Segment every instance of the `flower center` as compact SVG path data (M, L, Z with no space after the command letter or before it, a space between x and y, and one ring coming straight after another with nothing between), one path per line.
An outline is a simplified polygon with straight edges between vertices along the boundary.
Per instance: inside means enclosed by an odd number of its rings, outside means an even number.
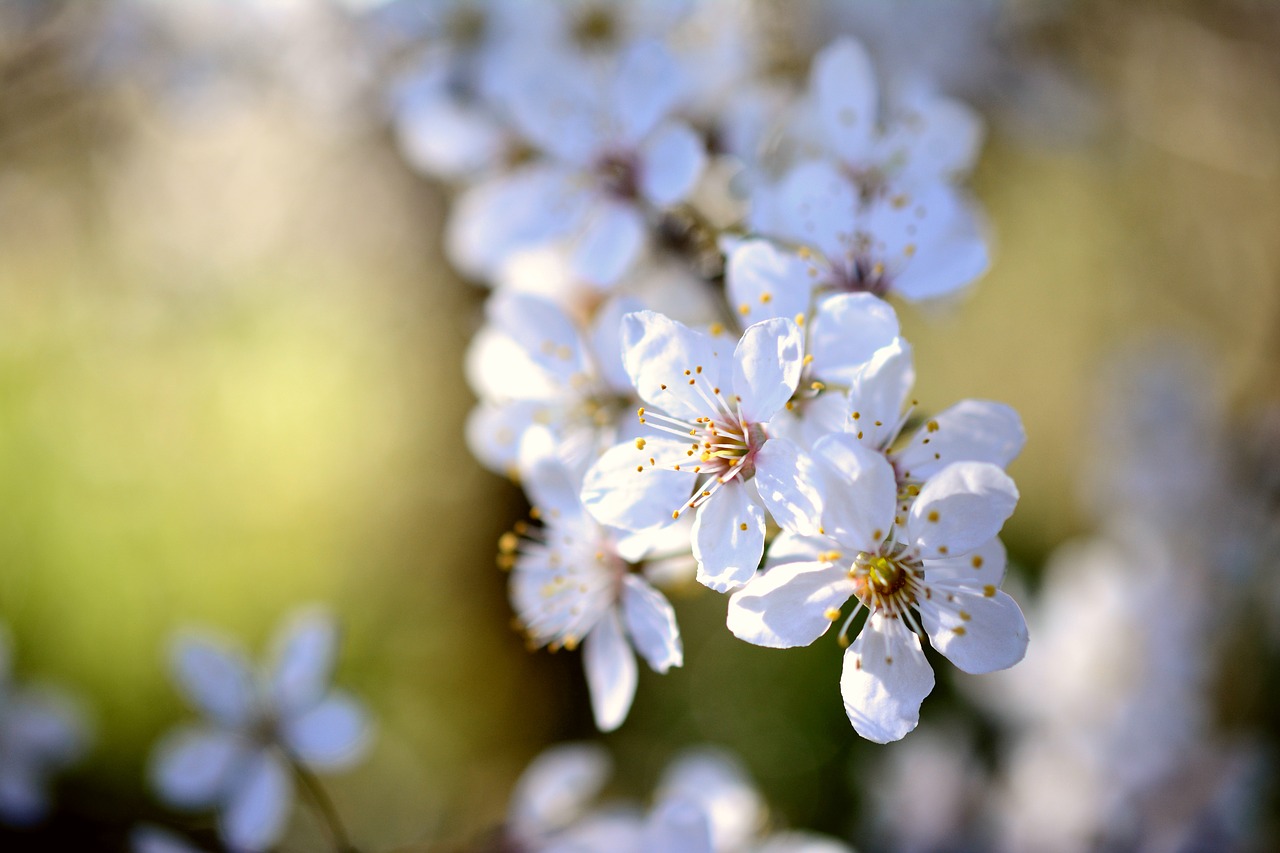
M857 555L849 571L850 578L854 581L856 595L869 610L895 615L903 612L915 602L920 579L924 576L922 562L908 555L902 546L889 551L884 548L875 553L861 552Z
M639 195L637 167L634 157L624 154L611 153L600 157L596 164L596 172L600 179L607 194L622 199L634 199Z

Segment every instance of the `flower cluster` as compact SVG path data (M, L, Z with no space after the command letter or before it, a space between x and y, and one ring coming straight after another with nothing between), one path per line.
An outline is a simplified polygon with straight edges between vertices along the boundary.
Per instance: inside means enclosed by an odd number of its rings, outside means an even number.
M915 301L955 295L984 273L988 255L980 214L962 186L980 151L983 124L969 108L930 89L881 82L861 44L841 38L813 57L807 88L781 96L767 84L751 12L734 4L547 4L531 17L523 4L434 4L419 22L450 48L426 53L402 85L397 124L408 159L428 174L459 185L447 228L447 252L461 273L493 289L468 358L468 377L480 401L468 423L468 442L481 463L522 483L536 519L504 536L498 563L511 571L510 599L531 646L573 649L581 642L596 723L608 731L625 720L637 685L637 655L659 673L683 662L675 614L659 587L687 575L729 597L727 627L744 641L775 648L809 645L838 620L847 649L840 687L853 728L872 741L898 740L914 727L934 680L920 636L966 672L1009 668L1024 655L1028 634L1019 606L1000 589L1006 559L998 535L1019 496L1005 469L1025 439L1017 413L1000 404L969 399L928 418L911 398L913 356L888 297ZM724 55L710 74L701 52L710 31ZM848 644L853 620L865 611L864 624Z
M667 767L657 787L652 807L646 811L627 804L600 805L596 801L609 778L610 764L607 752L593 744L564 744L548 749L532 761L517 784L509 809L505 839L512 848L531 853L538 851L684 851L688 853L850 853L847 845L824 836L792 831L769 831L769 809L736 759L720 750L705 747L687 750Z

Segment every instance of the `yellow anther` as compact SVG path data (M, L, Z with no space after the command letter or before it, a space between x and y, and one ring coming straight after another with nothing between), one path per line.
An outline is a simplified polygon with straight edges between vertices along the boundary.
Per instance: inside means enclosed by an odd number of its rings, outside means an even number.
M717 336L724 334L725 330L724 325L718 322L714 322L709 328L710 335Z
M794 322L798 325L803 326L805 322L805 315L802 313L797 313L794 318Z
M840 610L834 607L829 607L824 612L824 616L831 621L837 621L840 617Z
M973 555L971 562L974 569L980 569L984 562L982 556L978 555Z
M637 449L643 450L646 445L646 441L643 437L639 437L635 439L635 445Z
M936 420L929 420L926 425L927 431L931 433L936 431L940 428Z
M816 380L810 383L810 388L815 391L820 391L825 389L825 383Z
M772 296L770 292L765 292L760 295L759 299L762 304L768 304L772 300Z
M861 418L860 412L856 411L851 414L851 417L853 420L857 420Z
M996 593L996 587L993 585L985 585L983 588L983 593L984 597L994 597Z
M926 517L929 522L938 522L940 518L939 513L935 510L931 510Z
M958 636L962 636L967 633L966 629L962 626L957 626L951 630Z
M504 532L499 539L499 550L504 554L509 554L515 552L519 543L519 538L514 532Z
M801 362L805 365L812 363L813 359L813 354L806 354Z
M643 417L645 413L645 409L643 406L638 409L637 413L638 417Z
M745 523L741 523L739 526L740 530L744 532L748 530L748 525Z
M743 302L738 308L739 313L743 315L749 314L751 309L749 305Z

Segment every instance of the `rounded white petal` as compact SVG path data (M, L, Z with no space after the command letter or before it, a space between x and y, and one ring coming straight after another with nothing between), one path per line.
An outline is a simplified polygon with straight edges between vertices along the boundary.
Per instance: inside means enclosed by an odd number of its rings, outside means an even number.
M279 712L286 713L307 708L319 701L327 692L335 663L339 632L333 612L322 606L313 606L295 611L274 639L270 680L271 695Z
M621 57L609 94L608 104L623 141L635 143L650 133L676 105L684 90L684 83L676 60L659 41L641 41L632 45Z
M609 610L587 635L583 644L583 662L597 728L605 732L612 731L619 727L625 719L633 702L638 678L638 669L634 654L623 633L621 621L615 611Z
M749 423L765 423L783 408L794 392L803 366L804 340L801 331L793 320L785 318L772 318L754 324L746 329L735 349L733 388L740 401L739 411Z
M621 596L622 611L626 630L636 651L645 659L653 670L664 674L673 666L681 666L683 662L682 644L673 608L664 596L637 575L629 574L624 578Z
M923 218L916 221L918 232L913 234L903 226L900 231L874 221L867 225L871 232L886 235L885 262L899 270L892 278L892 291L909 300L920 300L938 297L964 288L984 274L990 262L982 219L975 208L958 195L958 191L937 185L926 196L913 200L907 207L913 211L920 211ZM891 204L882 201L873 213L882 213L881 219L900 219L898 212L888 210Z
M512 795L509 820L518 835L525 837L557 829L577 820L601 791L610 774L611 764L608 753L596 744L576 743L560 745L547 749L532 761L521 776Z
M703 142L691 128L682 123L672 122L660 127L646 139L640 150L639 183L640 191L648 200L661 207L671 206L685 198L693 189L705 166L706 158Z
M927 582L940 581L949 584L959 584L977 588L989 585L999 587L1003 581L1007 565L1007 552L1001 540L996 537L967 553L957 556L928 560L924 566Z
M884 160L899 160L903 164L896 181L909 186L938 182L955 182L966 177L975 165L984 140L985 130L982 118L964 103L928 92L918 91L903 94L900 98L897 111L906 113L879 147Z
M843 260L849 247L848 241L861 203L857 189L834 164L823 161L811 161L795 167L784 176L772 196L777 208L775 217L770 223L770 236L776 236L815 248L830 260Z
M840 685L847 714L859 735L874 742L885 743L899 740L916 727L921 703L935 685L934 675L924 655L918 637L895 618L876 613L870 616L864 629L845 653Z
M737 851L747 847L767 818L767 808L763 799L753 786L745 770L737 759L727 752L711 747L703 747L684 751L664 772L656 794L657 801L685 799L697 803L709 820L714 850Z
M981 400L963 400L939 414L916 432L907 446L893 456L903 474L919 481L927 480L948 464L963 461L986 462L1005 467L1019 454L1027 438L1018 412L1004 404Z
M239 851L263 851L273 846L283 833L292 804L293 784L287 768L277 756L265 749L254 756L236 781L219 819L219 831L230 848Z
M194 707L225 726L236 727L246 723L254 711L256 696L255 678L248 662L240 652L225 641L215 637L184 634L175 639L171 647L171 664L178 686L183 694Z
M834 550L839 551L841 547L835 540L820 535L802 536L784 530L770 543L766 557L765 568L800 562L816 562L819 554Z
M798 562L776 566L758 575L730 597L727 619L727 627L738 638L756 645L773 648L789 648L809 645L825 633L832 623L829 611L840 609L854 593L854 586L844 566L823 562Z
M584 478L581 499L588 512L601 524L629 531L640 531L664 526L673 522L672 513L681 507L690 495L695 479L691 472L674 470L647 463L650 458L659 460L683 457L689 445L674 439L647 439L644 448L639 450L634 442L616 445L605 452L588 470Z
M720 383L718 350L711 338L663 315L652 311L641 311L625 315L622 321L623 363L639 395L645 403L676 417L692 420L707 414L708 404L689 381L702 381L715 387Z
M585 281L598 286L614 284L629 269L639 254L645 240L645 223L639 211L631 205L619 202L598 200L590 208L574 245L571 263L574 273Z
M740 482L729 482L698 508L693 529L693 554L698 561L697 582L721 593L743 585L753 577L759 565L764 549L765 523L763 510L752 500L748 486Z
M813 455L823 473L823 535L836 539L847 547L869 552L875 551L893 524L897 497L897 484L893 468L882 454L861 444L853 433L828 436L816 442Z
M513 292L496 292L486 306L486 317L494 327L520 345L526 357L562 385L569 385L575 376L580 376L588 372L587 355L577 328L572 320L561 307L550 300L530 294Z
M874 68L864 48L852 39L842 38L823 49L814 59L811 74L810 85L822 125L824 142L834 154L852 164L861 165L872 151L872 142L879 119L878 110L879 99Z
M575 469L557 454L564 449L553 432L541 426L535 426L527 430L522 442L520 456L523 477L522 484L532 504L540 510L546 518L554 518L557 523L580 524L584 511L580 498L583 471Z
M546 242L569 233L581 219L587 200L576 184L573 173L555 167L535 165L477 184L461 194L452 207L445 235L446 252L454 265L467 277L484 280L492 278L514 252Z
M923 627L928 634L932 645L963 671L972 674L982 674L1008 668L1022 660L1026 653L1029 637L1025 618L1015 600L1004 592L989 586L984 590L972 591L968 587L939 585L934 587L934 597L919 604Z
M767 240L754 239L741 241L728 252L725 275L725 284L730 306L745 323L775 317L793 318L809 312L814 277L810 275L811 263L792 252L781 250Z
M822 526L823 490L824 481L814 459L789 440L781 438L771 438L756 454L756 476L754 480L762 501L777 524L785 530L802 535L815 535Z
M493 403L483 402L471 410L466 421L465 436L468 447L479 462L492 472L503 475L514 475L517 469L521 444L524 434L547 407L538 401L514 401L503 403Z
M903 338L898 338L877 351L852 377L849 395L850 428L866 446L882 449L894 437L915 378L910 345Z
M281 721L281 734L285 745L305 764L321 769L347 767L362 758L372 741L372 724L362 703L345 691L337 690L303 713Z
M643 309L643 305L636 299L628 297L616 297L606 301L597 311L590 329L589 342L596 372L604 379L610 389L622 395L630 397L634 395L633 385L623 363L622 318L627 314Z
M502 126L490 112L459 101L442 93L432 92L405 102L395 115L395 132L400 149L409 165L424 174L454 179L472 175L495 164L508 148L507 137Z
M221 801L233 780L234 773L250 755L248 744L236 733L193 725L178 727L165 735L155 748L150 759L148 774L152 785L165 802L177 808L194 809L214 806Z
M900 330L895 311L888 303L869 293L838 293L822 299L810 326L810 352L813 357L812 370L814 375L827 382L850 384L859 371L878 351L894 342Z
M1017 505L1019 493L1011 478L997 465L979 462L958 462L946 467L924 484L910 510L906 526L907 541L911 542L925 559L963 555L983 545L996 536Z
M646 822L641 836L640 851L662 851L666 853L713 853L710 820L699 804L688 799L669 799L659 804Z

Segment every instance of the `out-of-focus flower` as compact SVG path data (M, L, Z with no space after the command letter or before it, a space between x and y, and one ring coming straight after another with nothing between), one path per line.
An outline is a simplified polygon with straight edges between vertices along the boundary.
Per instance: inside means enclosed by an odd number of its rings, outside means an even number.
M588 744L569 744L553 747L536 758L518 782L509 811L508 837L521 851L590 853L701 853L850 853L850 848L837 840L814 834L794 831L768 832L769 810L738 761L722 749L694 748L678 756L666 769L654 795L654 804L647 814L632 804L595 804L611 770L608 757L602 748Z
M633 568L663 546L661 531L628 535L599 525L584 509L579 498L581 478L551 451L555 438L547 434L539 460L531 465L525 483L543 525L535 529L523 524L502 539L500 560L511 569L510 599L531 645L573 649L583 643L583 661L597 727L604 731L616 729L625 719L633 702L637 681L636 653L642 656L654 671L662 673L683 663L683 650L674 612L667 599Z
M88 749L88 729L82 713L71 696L51 685L17 683L12 676L12 647L7 629L0 625L0 822L17 825L31 824L45 817L51 808L50 789L54 775L79 760Z
M155 748L150 765L151 780L162 799L178 809L217 809L219 832L231 849L251 851L272 847L284 830L293 800L295 774L311 770L343 769L361 759L371 742L372 726L364 706L349 693L329 686L338 651L338 630L330 612L314 606L294 613L275 637L270 662L259 670L233 645L210 635L181 634L171 646L172 673L182 694L205 719L173 729Z
M681 201L693 188L705 163L704 143L686 124L670 117L684 93L683 81L677 65L661 43L635 42L606 67L561 56L531 68L510 102L513 120L523 136L544 158L468 189L458 201L448 228L448 249L455 264L468 276L489 280L514 251L565 239L573 245L573 269L584 279L603 284L615 283L632 265L646 241L646 217L649 210L663 210Z

